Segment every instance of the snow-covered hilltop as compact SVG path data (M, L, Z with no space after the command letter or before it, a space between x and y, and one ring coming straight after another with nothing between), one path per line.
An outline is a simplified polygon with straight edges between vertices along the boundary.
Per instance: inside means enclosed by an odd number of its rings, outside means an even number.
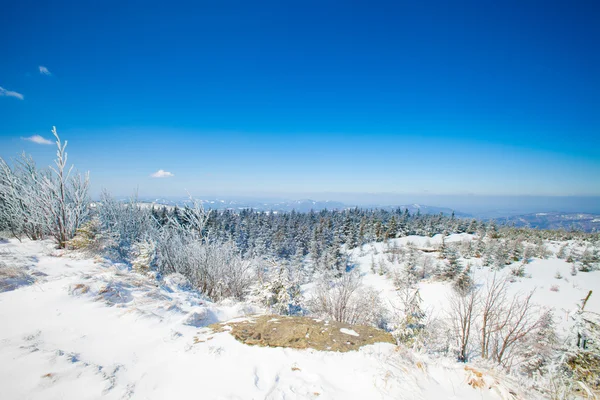
M215 333L205 327L213 323L267 311L260 305L230 300L214 303L189 287L189 282L178 274L159 278L155 274L134 272L125 264L114 263L103 257L89 257L73 251L58 250L48 241L18 241L11 239L0 242L1 268L0 314L5 322L0 330L0 366L4 399L87 398L141 398L145 399L178 398L242 398L246 399L313 398L349 399L380 398L430 399L453 398L532 398L544 395L524 392L523 383L488 364L463 364L446 357L414 351L404 345L376 344L348 353L247 346L238 342L225 332ZM567 337L577 305L589 290L600 286L600 272L571 274L571 265L562 259L532 259L522 277L513 276L509 267L499 273L514 278L510 286L510 293L523 292L536 288L534 302L553 308L560 337ZM403 264L388 258L401 250L419 249L416 257L436 257L427 249L440 249L442 236L431 238L416 236L365 245L349 252L361 272L363 285L377 291L385 302L401 307L401 292L390 277ZM423 309L433 318L442 318L452 289L451 282L425 280L419 283ZM445 244L466 246L474 238L470 235L453 235L444 239ZM474 265L475 280L483 282L493 270ZM592 311L600 311L600 299L592 296L587 307ZM308 297L315 285L303 285L303 290ZM548 249L559 251L558 244Z
M162 279L128 270L124 264L115 264L104 258L84 258L81 254L55 250L51 242L21 242L11 239L0 244L2 284L6 285L7 273L22 277L0 293L0 313L4 322L0 331L0 373L3 399L163 399L167 398L244 399L271 399L294 398L348 399L385 398L393 399L492 398L510 398L509 389L501 374L473 368L445 359L434 359L391 344L371 345L349 353L257 347L242 344L226 333L214 333L204 327L208 324L262 311L258 307L242 302L225 301L215 304L187 287L184 279L174 276Z

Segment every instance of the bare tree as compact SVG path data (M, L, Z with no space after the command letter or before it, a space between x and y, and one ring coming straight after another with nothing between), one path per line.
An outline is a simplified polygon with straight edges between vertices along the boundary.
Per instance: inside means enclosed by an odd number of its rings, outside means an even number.
M505 303L507 295L506 291L507 285L507 280L499 279L495 273L491 280L487 280L485 292L483 296L481 312L481 334L480 338L481 354L481 358L489 358L489 352L493 335L495 332L496 326L501 317L503 310L503 304Z
M524 294L515 294L512 298L508 296L507 280L499 279L495 275L488 281L482 298L481 315L481 358L490 359L509 370L514 362L516 356L525 344L529 336L538 330L543 320L536 305L532 301L534 291Z
M515 355L521 350L526 338L532 333L536 331L542 323L542 319L536 307L531 301L534 291L532 291L525 295L515 295L507 306L502 307L503 311L496 325L493 329L495 332L495 337L492 343L492 359L507 369L510 369L513 363Z
M449 309L449 315L452 327L452 331L458 346L458 360L462 362L468 362L472 347L473 333L475 327L475 323L481 300L480 295L480 291L473 287L467 291L454 290L448 299Z

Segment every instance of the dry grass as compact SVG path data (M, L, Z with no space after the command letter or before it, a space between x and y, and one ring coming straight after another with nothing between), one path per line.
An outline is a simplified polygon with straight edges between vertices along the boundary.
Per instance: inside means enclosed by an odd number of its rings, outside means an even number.
M26 268L23 267L11 266L3 262L0 262L0 292L10 291L15 289L21 286L29 285L35 282L35 278L28 273Z
M588 386L592 392L600 398L600 355L589 352L583 352L571 358L567 361L567 364L573 373L574 380L581 382Z
M353 325L304 317L287 317L275 315L265 315L251 318L246 320L214 324L209 326L214 332L228 332L239 341L245 344L272 347L286 347L300 349L310 348L323 351L335 351L344 352L356 350L365 345L381 342L396 344L391 334L369 326ZM358 336L351 335L340 332L342 328L350 329L356 332Z
M482 389L486 387L487 385L483 376L482 372L468 366L465 366L465 371L467 371L467 384L475 388Z
M71 285L69 288L69 294L74 295L81 295L89 292L90 288L86 285L82 283L78 283L78 284Z

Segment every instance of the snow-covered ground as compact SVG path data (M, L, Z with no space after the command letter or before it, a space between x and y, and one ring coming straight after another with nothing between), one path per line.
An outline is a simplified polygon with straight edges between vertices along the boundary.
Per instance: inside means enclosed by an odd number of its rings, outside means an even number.
M341 353L247 346L236 341L227 333L213 334L205 325L261 311L245 303L211 303L195 292L181 286L176 276L160 282L155 278L130 271L124 266L100 258L90 259L71 253L54 251L50 242L0 241L0 261L10 268L15 277L0 293L0 398L5 399L257 399L294 399L299 398L346 399L465 399L510 398L504 377L500 385L497 375L484 371L482 389L469 386L479 379L477 372L450 360L429 358L389 344L369 345L356 352ZM548 296L562 297L565 307L580 294L566 281L558 294L546 291ZM385 286L384 277L372 275L365 279ZM533 264L529 273L542 276ZM577 280L582 289L590 282ZM555 273L555 265L550 265L551 275Z
M508 287L510 294L524 294L534 290L533 302L543 308L553 309L559 335L565 336L573 323L572 317L589 291L600 289L600 271L580 272L575 275L571 275L572 264L552 256L547 259L534 259L525 266L525 277L511 277L511 265L497 271L487 267L482 267L480 259L461 259L463 265L471 264L475 282L482 286L494 274L502 278L510 277L512 281ZM386 250L394 245L403 246L411 245L418 249L433 249L441 243L443 235L437 235L432 238L417 236L409 236L393 240L389 243L375 243L364 245L362 251L356 248L351 252L353 260L360 269L363 276L363 283L374 288L380 292L384 301L393 303L397 300L396 289L391 280L385 275L373 273L371 265L386 259ZM419 282L420 295L423 301L423 308L434 316L443 316L448 297L452 290L451 283L428 280ZM586 310L598 313L600 309L600 292L592 294L586 306ZM445 243L457 243L472 239L474 235L464 234L452 234L445 238ZM556 253L562 243L548 244L549 249ZM401 269L400 265L387 262L387 269ZM434 263L441 260L437 260L438 253L430 253ZM515 261L514 267L522 263Z

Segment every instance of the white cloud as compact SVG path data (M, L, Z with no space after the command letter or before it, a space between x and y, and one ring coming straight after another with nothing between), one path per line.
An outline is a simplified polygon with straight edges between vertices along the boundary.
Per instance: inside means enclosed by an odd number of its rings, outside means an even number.
M44 75L48 75L48 76L52 75L50 71L49 71L47 67L43 66L39 66L39 70L40 74Z
M167 178L172 177L175 175L172 173L161 169L156 172L150 175L153 178Z
M54 144L54 142L50 140L46 139L39 135L35 135L28 137L24 137L21 139L26 140L37 144L50 145Z
M2 87L0 87L0 96L14 97L19 99L22 100L24 99L24 96L20 93L12 91L7 90Z

